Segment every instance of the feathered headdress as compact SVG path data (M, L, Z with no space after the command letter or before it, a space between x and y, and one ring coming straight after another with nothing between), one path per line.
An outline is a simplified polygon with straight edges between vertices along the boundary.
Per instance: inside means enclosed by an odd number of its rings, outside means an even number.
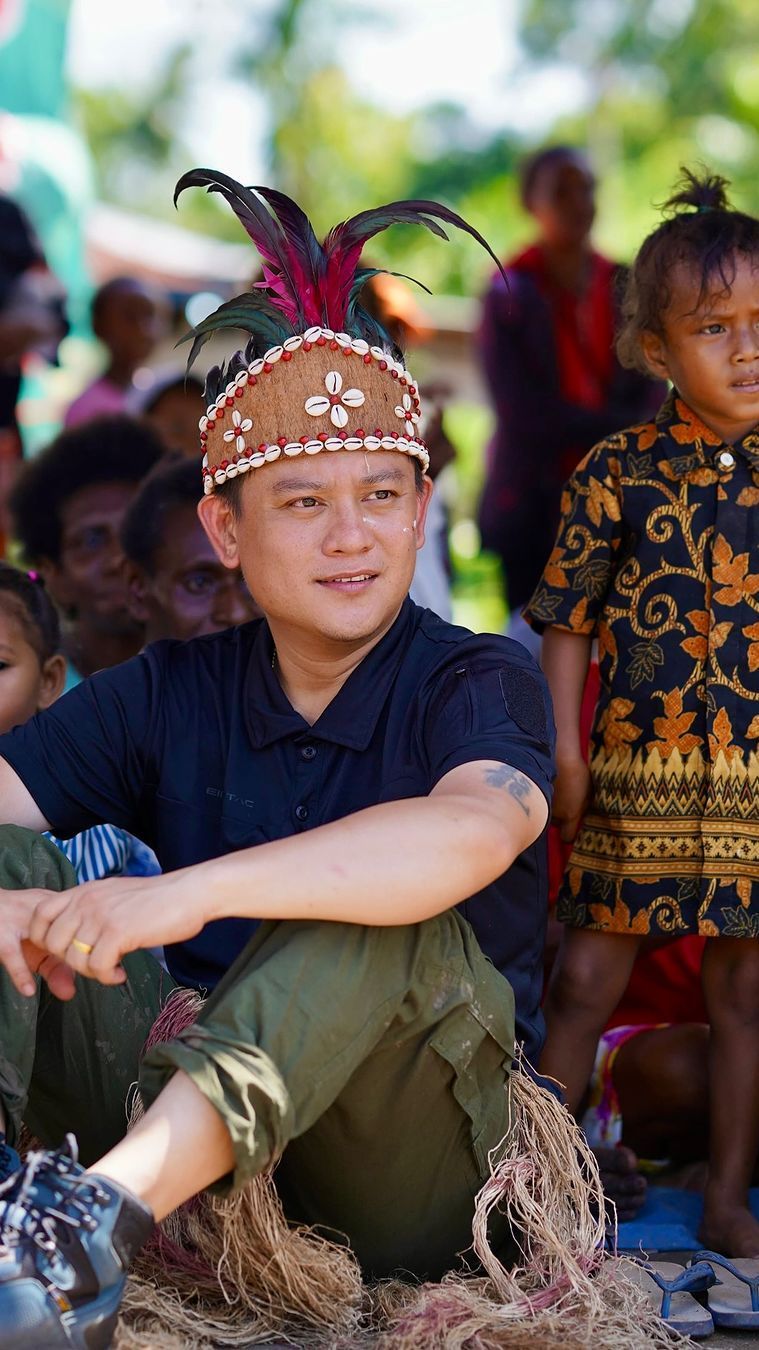
M358 267L365 242L394 223L419 223L446 240L440 220L471 234L501 266L485 238L459 215L438 202L422 200L398 201L362 213L334 227L320 244L304 211L285 194L265 187L246 187L218 171L196 168L177 182L174 200L188 187L201 186L223 195L254 242L263 262L263 278L252 290L224 304L192 330L189 366L214 332L235 328L249 333L248 345L224 366L211 369L206 383L207 413L200 423L206 493L238 474L280 457L335 449L394 449L415 456L427 469L430 457L418 432L420 405L417 387L402 363L394 358L393 343L382 327L359 303L361 288L379 269Z

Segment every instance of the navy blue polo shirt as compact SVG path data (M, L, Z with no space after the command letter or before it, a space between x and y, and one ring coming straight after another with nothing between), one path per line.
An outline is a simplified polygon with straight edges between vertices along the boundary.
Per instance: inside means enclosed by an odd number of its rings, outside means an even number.
M0 738L0 754L14 767L57 836L67 837L102 821L124 827L151 845L166 872L257 844L294 835L381 802L427 795L445 774L462 763L485 759L509 764L526 775L550 798L554 725L545 680L525 649L505 637L469 634L407 600L390 630L361 663L312 727L291 707L272 668L272 638L265 620L188 642L162 641L128 662L93 676L25 725ZM514 986L518 1031L529 1058L536 1062L542 1038L540 1006L547 893L545 836L519 857L505 875L460 905L485 952ZM166 947L167 964L177 982L211 989L237 956L255 927L255 921L231 918L209 923L196 938Z

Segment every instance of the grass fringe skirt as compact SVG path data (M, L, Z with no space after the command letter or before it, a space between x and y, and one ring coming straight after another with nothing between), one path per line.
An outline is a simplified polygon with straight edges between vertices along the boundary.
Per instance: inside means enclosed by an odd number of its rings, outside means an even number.
M527 1350L631 1350L691 1343L666 1331L639 1288L625 1274L625 1260L604 1251L604 1208L596 1161L567 1109L517 1069L507 1083L509 1132L490 1156L490 1176L476 1199L472 1248L483 1274L450 1274L439 1283L412 1284L393 1280L366 1286L352 1252L307 1228L288 1225L270 1172L260 1176L227 1200L202 1193L162 1222L132 1269L115 1342L116 1350L209 1350L213 1347L251 1347L269 1342L321 1350ZM196 1018L201 999L189 991L175 991L153 1030L149 1044L167 1040ZM488 1246L488 1215L496 1209L508 1216L513 1232L523 1234L518 1265L506 1270ZM142 1113L137 1101L132 1121Z

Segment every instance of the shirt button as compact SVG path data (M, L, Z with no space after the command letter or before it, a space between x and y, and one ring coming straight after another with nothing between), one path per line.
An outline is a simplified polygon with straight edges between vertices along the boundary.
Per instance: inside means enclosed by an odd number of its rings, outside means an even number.
M295 816L300 821L304 821L308 818L309 814L308 808L304 804L299 804L295 809Z
M721 468L726 469L732 469L736 463L734 455L729 450L725 450L720 453L718 457L718 462Z
M311 761L316 757L317 751L316 747L312 745L306 745L301 748L301 755L304 760Z

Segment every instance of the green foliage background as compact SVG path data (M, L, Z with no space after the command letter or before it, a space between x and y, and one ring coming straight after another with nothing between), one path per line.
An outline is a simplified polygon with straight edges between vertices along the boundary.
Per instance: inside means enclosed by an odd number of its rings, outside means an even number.
M600 179L597 241L611 256L627 259L656 220L681 165L703 163L732 179L735 204L759 211L759 4L756 0L515 0L519 5L520 75L580 73L585 94L576 114L560 119L542 140L563 140L588 147ZM529 237L529 225L518 206L514 169L532 144L506 127L497 134L483 132L456 104L430 106L412 115L395 115L354 85L333 57L345 24L366 21L346 0L279 0L263 19L260 5L251 5L247 31L236 49L234 74L251 92L250 108L241 107L236 133L243 145L245 128L266 110L270 180L298 199L321 230L371 203L406 196L441 197L478 226L499 253L506 253ZM196 53L190 43L173 52L157 85L134 97L122 90L78 91L75 111L93 150L102 197L160 216L171 216L171 187L192 160L183 132L197 74ZM487 258L467 238L454 236L446 247L423 231L398 227L377 239L372 258L417 277L438 293L472 295L483 289L490 268ZM459 450L454 511L469 516L477 495L488 419L453 407L446 425ZM486 562L460 557L461 595L479 597L481 623L496 624L503 617L497 578ZM241 227L216 199L194 192L183 199L181 223L238 242ZM477 73L462 71L462 84Z

